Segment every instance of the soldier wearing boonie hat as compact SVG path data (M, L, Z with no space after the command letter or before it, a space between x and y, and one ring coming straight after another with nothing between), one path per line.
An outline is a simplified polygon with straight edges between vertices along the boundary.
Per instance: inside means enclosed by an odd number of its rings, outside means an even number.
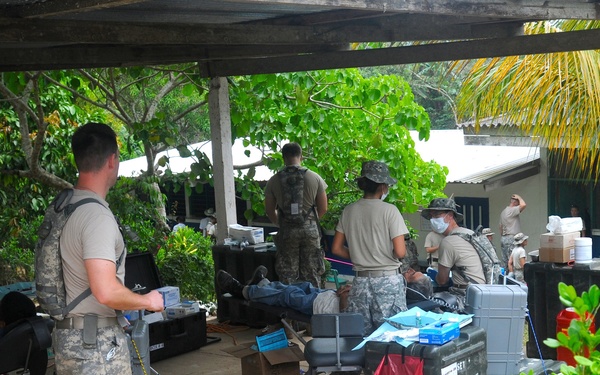
M517 281L524 282L524 265L526 261L527 254L524 248L527 244L527 239L530 237L520 232L513 236L513 243L514 247L512 250L511 255L508 261L509 276L511 276L510 273L512 273L512 275Z
M435 280L440 286L448 284L450 280L450 270L456 268L462 272L453 272L452 281L454 285L449 288L449 292L457 296L458 310L464 310L466 292L466 288L470 283L485 284L485 277L482 264L477 252L470 243L456 234L462 233L470 235L475 233L471 230L458 225L463 219L463 215L458 211L458 207L453 198L437 198L432 200L427 208L421 210L421 216L429 220L433 231L444 236L439 246L438 253L438 271Z
M355 181L363 192L363 197L345 208L337 225L332 247L333 254L352 261L355 276L348 300L347 312L355 312L363 315L365 322L365 335L370 334L388 318L406 309L406 281L399 271L401 264L400 260L406 256L406 248L404 235L408 233L408 229L401 214L396 206L383 201L388 195L389 187L397 182L390 174L388 166L384 163L372 160L363 163L360 175Z

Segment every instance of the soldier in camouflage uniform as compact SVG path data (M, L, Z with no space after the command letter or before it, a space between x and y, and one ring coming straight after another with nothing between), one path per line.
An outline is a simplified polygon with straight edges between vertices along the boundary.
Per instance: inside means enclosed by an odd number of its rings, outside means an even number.
M359 188L363 191L363 198L345 208L336 227L332 248L334 254L352 261L355 275L346 311L361 313L365 321L365 335L369 335L381 325L385 319L407 309L406 300L406 279L398 272L401 265L400 259L406 257L405 235L408 231L403 218L396 206L383 201L389 192L389 187L398 181L390 177L389 170L386 164L376 161L363 162L361 175L357 180Z
M277 249L275 269L280 281L286 284L291 284L301 281L308 281L315 287L321 287L321 275L325 272L324 261L324 253L320 243L320 232L317 220L325 214L327 210L326 182L316 173L301 167L302 149L297 143L288 143L281 149L285 167L269 180L265 188L265 207L266 213L270 220L279 227L275 242Z
M101 204L85 204L76 209L67 222L60 238L60 246L68 304L90 287L92 294L83 300L62 320L57 320L53 334L53 341L57 374L131 374L131 359L128 347L128 339L117 319L116 310L138 310L163 311L163 297L156 290L144 295L134 293L124 286L125 269L124 262L125 244L117 223L105 200L107 193L117 180L119 163L119 154L115 132L108 125L90 122L76 130L72 140L73 155L80 175L72 197L73 203L86 198L93 198ZM123 259L121 264L117 269L117 259Z

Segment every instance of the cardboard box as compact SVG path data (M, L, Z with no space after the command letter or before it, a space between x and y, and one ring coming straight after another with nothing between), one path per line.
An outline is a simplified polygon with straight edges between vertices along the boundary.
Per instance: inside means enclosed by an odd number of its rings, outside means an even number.
M295 344L286 348L264 352L259 352L251 348L256 343L250 342L223 349L226 352L236 357L241 359L242 375L298 375L300 372L299 362L304 360L304 356L302 350Z
M230 224L228 228L229 236L237 241L243 241L244 239L251 244L256 244L264 242L264 229L259 227L250 227L244 226L237 224Z
M174 286L167 286L156 289L158 292L162 294L164 302L164 306L165 308L171 306L176 305L180 303L180 299L179 288Z
M419 329L419 343L424 344L431 344L440 345L459 337L460 333L459 322L451 322L447 320L440 320L423 327Z
M540 248L553 249L567 249L575 247L575 239L580 237L580 232L568 232L570 233L559 234L545 233L540 236Z
M561 249L549 248L539 248L539 262L566 263L570 261L575 260L575 252L574 248Z

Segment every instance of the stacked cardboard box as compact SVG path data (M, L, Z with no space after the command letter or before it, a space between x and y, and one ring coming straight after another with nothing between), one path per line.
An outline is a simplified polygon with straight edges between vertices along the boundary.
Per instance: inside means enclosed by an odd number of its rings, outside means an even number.
M542 262L566 263L575 259L575 239L580 237L580 231L575 232L571 232L559 234L545 233L540 236L539 260Z

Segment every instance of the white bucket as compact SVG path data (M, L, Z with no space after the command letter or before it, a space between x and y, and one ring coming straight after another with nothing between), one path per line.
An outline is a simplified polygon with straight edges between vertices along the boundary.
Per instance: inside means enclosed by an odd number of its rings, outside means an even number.
M592 238L587 237L575 238L575 262L586 262L592 260Z

